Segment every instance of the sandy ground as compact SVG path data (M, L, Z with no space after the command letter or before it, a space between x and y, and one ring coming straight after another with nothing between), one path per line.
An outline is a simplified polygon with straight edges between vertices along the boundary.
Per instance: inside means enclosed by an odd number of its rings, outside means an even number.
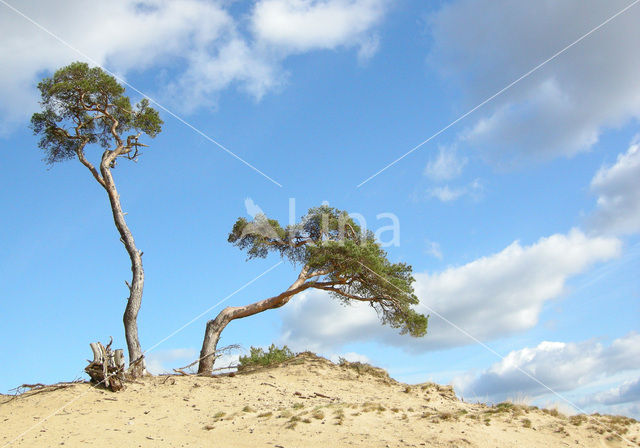
M640 446L640 424L630 419L604 416L582 416L566 417L555 412L508 404L492 407L458 401L450 387L428 383L409 386L392 380L382 370L365 368L357 364L338 366L324 359L306 354L275 367L229 376L207 377L150 377L139 383L129 383L125 391L115 393L95 388L88 384L78 384L55 390L35 391L15 397L0 396L0 447L52 447L56 446L135 447L270 447L274 448L359 446L364 447L611 447Z

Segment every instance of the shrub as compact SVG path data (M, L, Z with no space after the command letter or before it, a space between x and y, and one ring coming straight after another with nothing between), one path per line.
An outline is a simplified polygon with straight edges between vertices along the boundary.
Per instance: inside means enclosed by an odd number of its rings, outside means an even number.
M275 344L271 344L267 351L261 348L251 347L249 355L245 356L240 356L239 361L239 370L249 367L261 366L263 367L283 362L294 357L295 355L286 345L280 348L275 346Z
M344 358L340 357L339 360L338 365L355 370L358 375L362 375L366 374L386 380L390 380L388 373L383 369L375 367L367 363L357 362L350 362ZM405 390L406 394L408 392Z

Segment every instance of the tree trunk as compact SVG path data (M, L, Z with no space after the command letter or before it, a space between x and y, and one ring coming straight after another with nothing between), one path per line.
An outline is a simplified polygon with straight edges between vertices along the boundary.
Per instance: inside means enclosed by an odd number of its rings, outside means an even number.
M107 192L110 202L115 225L120 235L120 240L124 245L131 261L132 281L127 283L130 293L123 317L130 367L130 375L135 378L144 375L146 370L138 335L137 316L141 305L144 283L144 273L142 263L142 252L137 249L134 239L126 223L122 209L118 192L110 170L112 158L107 156L102 159L100 170L105 183L104 187Z
M221 334L225 327L233 320L246 317L271 309L279 308L287 303L296 294L311 286L304 283L308 278L309 266L304 266L297 280L284 292L276 296L256 302L252 304L239 307L228 307L221 311L216 318L207 322L198 368L198 374L210 374L212 373L216 355L217 345Z

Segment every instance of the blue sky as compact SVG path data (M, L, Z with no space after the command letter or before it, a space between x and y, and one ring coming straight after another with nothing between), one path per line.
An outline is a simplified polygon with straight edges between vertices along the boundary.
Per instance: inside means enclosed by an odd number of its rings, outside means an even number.
M266 346L273 342L380 365L401 381L453 383L464 399L496 401L527 396L532 403L569 405L522 373L523 369L584 410L640 415L640 288L640 188L638 60L640 5L634 5L571 47L565 48L627 7L632 1L555 2L359 0L155 1L62 6L36 1L0 3L1 55L0 84L0 217L4 231L0 241L0 357L0 393L24 383L66 381L82 376L90 342L114 337L116 346L125 347L121 321L130 267L113 225L105 194L77 160L46 168L27 120L38 107L35 86L40 78L71 62L90 58L163 105L164 128L137 163L120 163L114 172L131 229L144 255L146 285L138 327L151 369L160 373L196 359L206 324L225 305L247 304L282 291L295 279L296 269L283 263L233 295L279 261L276 257L249 261L225 240L237 216L249 217L245 204L248 197L270 216L288 222L292 197L297 217L322 202L363 215L372 231L392 224L386 214L397 216L399 244L387 248L391 259L412 264L422 313L431 313L429 335L418 341L381 326L372 311L357 305L346 309L318 292L301 294L281 309L232 323L224 332L221 345ZM562 53L365 184L359 184L564 48ZM169 110L276 181L278 186L172 116ZM232 293L226 302L164 341L169 335Z

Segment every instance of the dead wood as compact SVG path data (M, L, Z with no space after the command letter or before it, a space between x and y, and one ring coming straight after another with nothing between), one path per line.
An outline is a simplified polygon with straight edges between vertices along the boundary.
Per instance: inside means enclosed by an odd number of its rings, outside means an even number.
M14 394L3 396L9 399L0 403L3 404L18 398L29 397L40 393L56 391L57 390L67 388L80 383L85 382L81 379L70 382L62 382L49 385L40 383L32 384L23 384L10 390Z
M124 362L122 350L111 350L113 339L111 338L109 343L105 346L99 342L89 344L95 357L84 370L91 377L91 382L97 386L101 386L114 392L124 389L125 375Z

